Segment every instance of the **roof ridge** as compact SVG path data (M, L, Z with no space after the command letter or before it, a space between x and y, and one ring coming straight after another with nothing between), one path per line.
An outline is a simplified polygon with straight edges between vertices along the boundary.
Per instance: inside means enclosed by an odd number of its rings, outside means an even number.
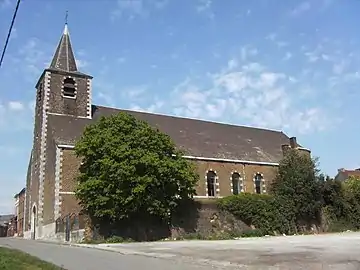
M172 115L170 114L156 113L144 111L135 110L112 107L97 105L93 104L94 107L100 108L116 110L132 112L139 113L155 115L169 117L180 119L184 119L202 122L214 124L226 125L228 126L235 127L240 128L238 127L260 130L268 131L272 132L281 133L287 136L282 130L270 129L272 128L259 127L243 125L239 125L225 122L213 121L205 119L188 117L182 116Z

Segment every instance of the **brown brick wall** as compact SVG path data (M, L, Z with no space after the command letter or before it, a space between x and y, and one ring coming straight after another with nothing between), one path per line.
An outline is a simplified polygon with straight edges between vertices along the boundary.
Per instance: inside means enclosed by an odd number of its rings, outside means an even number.
M67 114L86 117L87 115L87 104L88 100L87 85L87 79L85 78L71 76L75 81L77 90L76 99L63 98L62 93L62 83L66 75L62 74L52 73L51 78L50 86L52 90L50 93L50 97L49 101L50 105L49 111L54 113Z
M231 195L231 176L234 171L237 171L243 179L243 191L253 193L254 191L254 184L253 179L255 174L259 173L263 174L264 179L267 190L269 190L269 185L274 178L276 173L277 167L266 165L255 165L234 163L222 162L195 161L200 178L197 187L196 186L197 195L202 196L206 196L206 182L205 177L208 170L216 171L218 178L220 193L216 195L223 196L227 196ZM78 169L80 165L80 161L75 155L73 150L63 150L63 160L61 182L62 187L61 191L68 192L74 191L76 186L76 178L78 173ZM76 212L80 210L74 195L70 195L62 195L62 202L61 215Z
M25 199L25 207L24 211L25 215L25 224L24 231L25 231L29 230L28 225L30 221L29 212L30 207L29 206L31 202L30 201L30 183L31 179L32 161L31 163L32 159L31 155L30 153L29 165L28 163L27 174L26 184Z
M43 108L43 102L45 97L44 92L44 77L42 77L38 85L37 91L35 113L35 119L33 135L34 136L33 140L32 157L28 169L28 178L26 188L26 213L25 217L26 221L25 230L26 231L30 229L30 215L32 212L32 207L34 203L37 205L39 196L39 180L40 158L40 151L41 133L41 129L43 118L42 112Z
M262 173L267 187L274 178L276 174L277 167L266 165L260 165L244 164L236 163L220 162L198 161L194 161L197 166L198 172L200 177L198 185L196 189L197 195L202 196L206 196L206 179L205 179L207 171L212 170L216 172L218 178L220 193L217 195L223 196L227 196L231 195L231 180L232 172L237 171L243 179L243 188L245 192L254 192L254 184L253 182L254 174L258 173Z
M76 187L76 179L78 175L79 165L80 167L80 161L76 156L74 151L70 149L64 149L63 152L62 174L61 177L61 191L68 192L74 191Z
M18 208L19 210L17 220L17 230L18 236L22 237L23 236L24 228L23 229L24 216L25 192L19 194L19 201Z
M47 140L46 159L45 169L44 192L43 218L44 225L49 224L54 222L55 193L55 174L56 152L56 146L48 132Z
M73 150L69 149L64 149L62 157L63 157L62 167L61 184L61 190L59 191L66 192L72 192L75 190L77 182L76 179L78 174L78 170L80 165L80 160L76 156ZM61 205L61 216L63 216L72 213L77 213L81 210L76 199L74 195L70 194L62 194L61 197L62 204Z
M69 214L78 213L81 211L81 207L80 207L76 198L75 195L69 194L62 194L61 197L62 204L61 205L61 216L64 216Z

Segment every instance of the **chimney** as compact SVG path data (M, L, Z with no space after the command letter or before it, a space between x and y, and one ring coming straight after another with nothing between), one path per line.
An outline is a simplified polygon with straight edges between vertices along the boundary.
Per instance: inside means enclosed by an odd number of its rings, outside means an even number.
M290 148L291 147L287 144L284 144L281 146L283 155L284 157L288 151Z
M297 144L296 137L291 137L290 140L290 147L294 149L295 148L297 148Z

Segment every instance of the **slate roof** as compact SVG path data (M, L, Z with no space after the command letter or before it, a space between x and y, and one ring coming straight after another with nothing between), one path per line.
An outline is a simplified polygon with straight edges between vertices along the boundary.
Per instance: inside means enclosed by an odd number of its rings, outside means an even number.
M11 221L10 220L15 216L12 214L8 215L0 215L0 225L5 226L3 225L7 225L5 224Z
M50 68L64 70L62 71L73 72L78 72L74 54L72 48L69 33L67 24L65 24L65 27L62 35L56 50L54 56L50 65Z
M279 131L217 123L213 122L150 113L118 109L104 107L93 105L93 119L78 118L70 116L49 115L49 125L53 138L57 144L67 144L73 145L77 139L79 139L86 125L94 122L102 116L107 116L115 114L119 112L125 112L147 122L152 126L169 135L180 149L185 150L186 154L191 156L212 158L235 159L251 161L270 162L279 162L282 157L281 144L289 144L289 137Z

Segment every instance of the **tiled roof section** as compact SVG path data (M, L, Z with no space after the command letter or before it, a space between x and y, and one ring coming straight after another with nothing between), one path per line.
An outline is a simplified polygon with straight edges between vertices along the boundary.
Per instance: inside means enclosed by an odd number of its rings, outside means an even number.
M349 177L350 176L356 176L360 177L360 170L345 170L341 172L343 173L347 176Z
M289 144L289 138L282 132L263 129L230 125L199 120L132 111L115 109L98 106L93 106L93 120L76 118L68 116L49 115L49 125L52 130L53 137L58 144L73 144L79 138L86 125L97 120L102 116L107 116L115 114L119 112L126 112L148 123L152 126L169 135L174 141L179 148L185 151L187 155L199 157L231 159L238 159L251 161L270 162L278 162L282 157L281 144Z
M62 35L55 53L49 68L64 70L65 71L76 72L77 68L74 54L72 48L71 44L70 37L67 25L66 24L64 30L63 35Z

